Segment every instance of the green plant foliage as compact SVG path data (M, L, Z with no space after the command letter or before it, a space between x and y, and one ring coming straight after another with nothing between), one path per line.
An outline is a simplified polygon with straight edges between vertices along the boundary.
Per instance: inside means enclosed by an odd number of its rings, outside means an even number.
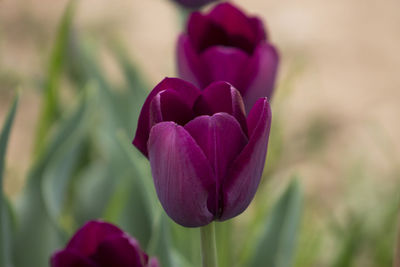
M57 187L58 192L62 189L47 179L46 186L44 180L46 176L50 172L56 173L60 172L61 180L63 171L69 172L68 167L57 163L59 155L63 154L66 149L64 145L69 143L74 138L83 118L86 103L83 98L72 114L63 121L58 124L57 131L47 144L47 146L30 171L25 189L17 206L17 229L15 245L15 263L16 267L23 266L44 266L48 263L50 255L55 249L59 248L65 243L66 239L65 233L52 215L58 214L57 210L55 214L52 213L64 199L62 195L59 200L52 197L59 197L52 194L42 194L46 191L46 187L53 185ZM17 253L21 251L24 251L23 258ZM58 171L55 169L58 165ZM47 203L50 202L55 201L55 203ZM41 245L37 245L39 241Z
M34 150L36 155L40 152L44 145L52 125L59 117L61 113L59 98L59 90L63 69L66 53L65 53L67 46L71 27L75 4L75 1L70 1L66 9L57 31L57 36L51 54L47 73L47 77L44 86L44 96L37 129L35 146Z
M300 225L303 202L302 192L298 181L295 179L289 186L273 208L267 219L265 226L265 231L255 252L252 262L250 266L256 267L260 266L281 267L287 267L292 266L294 256L298 230Z
M11 266L11 233L13 232L12 228L10 207L6 198L3 194L3 180L5 165L5 158L9 137L11 129L15 116L18 103L18 94L14 100L9 112L4 123L0 136L0 267L7 267Z

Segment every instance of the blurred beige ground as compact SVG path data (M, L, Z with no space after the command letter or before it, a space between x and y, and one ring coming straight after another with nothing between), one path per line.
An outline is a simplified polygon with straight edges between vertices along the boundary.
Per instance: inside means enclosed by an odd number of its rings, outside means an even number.
M333 201L341 198L349 182L347 173L354 163L360 162L368 177L376 181L370 187L383 191L394 185L398 178L398 167L400 163L400 128L399 124L400 106L400 26L400 0L339 0L335 1L307 0L242 0L235 2L254 14L262 16L267 23L271 39L280 49L282 60L279 83L282 92L278 92L274 106L282 120L284 139L294 144L304 136L304 126L316 121L321 121L332 129L324 148L313 156L302 157L302 146L284 146L285 154L293 158L289 168L283 168L277 176L287 178L294 170L301 175L308 195L317 199L322 208L329 208ZM6 190L10 195L18 191L31 160L32 140L40 103L40 94L34 85L42 79L56 27L67 0L0 0L0 122L4 121L5 113L11 102L13 88L18 83L23 90L22 99L9 149L6 179ZM125 43L132 57L142 69L149 82L154 85L165 76L174 76L174 43L179 30L179 19L176 8L166 0L80 0L75 26L80 33L94 32L119 38ZM361 195L359 201L375 201ZM284 91L287 86L291 92Z

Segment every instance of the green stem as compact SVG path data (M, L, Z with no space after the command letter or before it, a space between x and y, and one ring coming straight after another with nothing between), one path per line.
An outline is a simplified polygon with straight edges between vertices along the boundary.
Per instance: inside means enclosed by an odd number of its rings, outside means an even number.
M216 246L215 231L215 227L214 223L211 223L201 228L200 227L201 239L202 257L203 267L217 267L217 257Z

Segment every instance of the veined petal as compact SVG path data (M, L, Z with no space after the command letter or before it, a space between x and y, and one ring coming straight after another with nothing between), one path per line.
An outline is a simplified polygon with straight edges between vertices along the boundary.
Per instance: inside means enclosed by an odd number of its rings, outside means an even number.
M208 159L214 171L216 179L215 191L210 195L208 203L208 209L218 218L222 208L220 189L224 179L231 164L246 144L248 140L236 119L227 113L217 113L212 116L201 116L188 123L185 128L196 141L203 151Z
M120 236L108 239L103 241L98 247L97 252L91 257L96 261L100 267L107 267L111 266L115 267L138 266L144 266L145 259L143 254L138 246L137 242L125 236Z
M244 51L234 47L220 46L213 46L208 48L205 52L201 54L201 59L206 72L207 72L207 78L210 83L214 81L227 81L233 85L236 88L240 89L243 85L243 72L247 65L249 60L249 55Z
M271 121L271 113L270 106L266 98L258 100L250 112L248 119L248 123L250 138L247 144L231 166L232 166L223 185L224 206L221 220L226 220L236 216L243 212L249 205L255 194L261 179L266 157Z
M279 60L279 56L277 51L275 47L268 43L264 42L259 44L250 60L247 68L245 72L244 77L248 77L248 81L247 81L245 86L246 90L242 92L242 95L245 105L247 113L257 100L262 97L266 97L269 99L272 97L275 81Z
M180 96L188 106L193 106L194 101L195 101L200 93L200 90L193 85L183 80L176 78L166 78L158 84L151 92L147 98L143 106L139 117L138 124L135 137L133 141L133 145L136 146L146 157L148 154L147 147L147 143L151 127L150 122L150 104L153 98L161 91L165 90L170 89L174 90L178 92Z
M51 267L99 267L99 266L89 259L72 250L63 250L54 254L51 259L50 262Z
M193 108L194 112L198 115L212 115L219 112L225 112L235 117L241 126L244 133L247 134L247 125L246 118L243 101L239 91L235 89L232 85L226 82L214 82L203 91L196 101Z
M69 242L66 248L67 250L71 250L79 252L82 255L88 256L94 253L98 245L106 239L112 236L118 236L123 235L123 232L118 228L112 224L100 221L91 221L87 223L79 230L76 233L73 237Z
M196 227L205 225L213 221L214 215L208 210L207 203L211 191L215 190L215 176L206 156L196 142L184 128L172 122L162 122L155 125L151 130L148 146L150 163L155 186L160 201L167 214L177 223L187 227Z

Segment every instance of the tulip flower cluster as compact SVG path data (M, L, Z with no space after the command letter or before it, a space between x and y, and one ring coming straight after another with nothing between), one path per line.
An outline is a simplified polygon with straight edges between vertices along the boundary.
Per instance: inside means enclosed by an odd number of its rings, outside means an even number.
M179 74L183 80L167 78L157 85L147 98L142 108L135 137L133 143L150 161L155 187L162 206L170 217L177 223L187 227L197 227L206 225L215 220L223 221L237 216L247 208L255 194L261 178L266 157L271 120L270 106L267 99L271 97L278 64L278 52L267 40L266 33L260 19L246 16L241 10L229 3L221 3L205 15L193 11L188 21L187 32L180 35L177 47L177 58Z
M196 227L205 226L215 220L222 221L230 219L240 214L247 208L254 197L261 179L266 158L271 122L271 113L269 100L272 96L279 58L275 47L269 42L262 21L256 17L249 17L232 4L223 3L216 6L207 14L193 12L188 19L186 32L181 34L177 44L177 64L180 78L165 78L150 93L142 107L133 144L138 149L149 159L155 187L159 199L167 214L177 223L186 227ZM51 259L51 267L104 267L108 266L141 267L159 267L158 260L149 258L140 248L137 241L112 224L99 221L91 221L81 228L72 238L64 249L55 253ZM187 7L196 8L213 0L175 0Z

